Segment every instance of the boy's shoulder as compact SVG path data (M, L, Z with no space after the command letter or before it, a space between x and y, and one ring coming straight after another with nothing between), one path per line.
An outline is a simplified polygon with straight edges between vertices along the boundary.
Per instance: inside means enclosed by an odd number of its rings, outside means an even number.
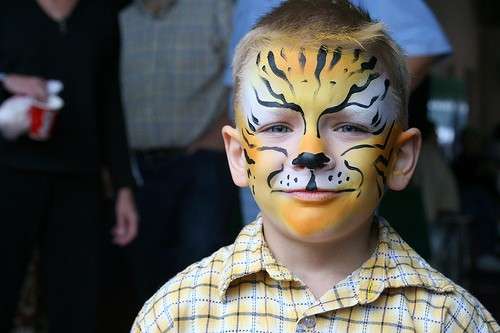
M162 286L144 305L137 317L132 332L149 332L152 327L154 332L165 332L172 328L176 320L181 316L185 308L189 308L195 301L198 297L207 298L207 302L216 296L220 279L220 275L223 265L224 259L230 251L235 244L221 248L211 255L189 266L175 276Z
M199 308L217 303L219 306L223 301L224 293L230 282L239 276L250 274L252 270L259 271L262 267L260 261L261 255L257 253L261 245L261 226L260 221L256 221L243 228L233 244L221 248L209 256L189 266L175 276L162 286L144 305L137 317L132 332L150 332L149 328L154 327L154 332L166 332L181 318L191 319L193 311L192 306ZM254 259L248 258L248 251L256 255Z
M442 326L444 332L500 332L500 327L488 310L471 294L468 291L452 282L454 287L453 292L447 293L444 297Z
M377 250L379 254L372 257L373 261L365 263L360 271L360 291L366 291L367 297L366 301L370 303L370 291L372 300L382 294L393 295L398 294L402 295L409 308L413 308L413 312L425 314L422 318L414 318L414 320L431 321L438 323L443 332L500 332L500 328L492 316L473 295L429 265L426 260L416 253L386 221L380 218L379 223L380 242ZM369 274L371 279L366 278Z

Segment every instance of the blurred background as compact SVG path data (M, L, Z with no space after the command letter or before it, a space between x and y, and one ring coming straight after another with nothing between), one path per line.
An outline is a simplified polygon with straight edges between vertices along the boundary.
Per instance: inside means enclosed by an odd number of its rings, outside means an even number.
M221 126L231 121L229 59L235 44L248 28L237 25L246 19L251 24L266 8L254 12L241 8L252 7L254 0L174 0L108 1L120 26L121 52L119 78L128 143L136 205L133 209L139 217L138 236L131 235L131 242L117 242L116 233L110 233L117 219L117 188L106 187L98 233L100 256L98 274L95 331L100 332L127 332L145 299L179 270L222 246L230 244L244 223L248 222L245 199L231 183L219 135ZM430 55L431 59L416 82L410 104L410 122L422 130L424 141L422 153L412 185L403 192L387 193L379 210L413 247L436 268L467 289L483 303L496 319L500 319L500 124L499 96L500 90L500 2L493 0L457 0L453 1L425 0L451 48ZM50 332L44 273L44 253L34 241L16 312L11 333ZM0 72L11 74L5 66L0 50ZM201 109L210 116L184 111L188 109ZM192 178L193 174L211 174L212 178ZM0 27L0 40L5 34L5 22ZM24 0L23 3L37 2L42 9L44 1ZM109 174L104 171L103 182L108 184ZM164 220L174 221L165 228ZM67 29L71 33L72 25L69 19ZM84 12L79 5L72 10Z

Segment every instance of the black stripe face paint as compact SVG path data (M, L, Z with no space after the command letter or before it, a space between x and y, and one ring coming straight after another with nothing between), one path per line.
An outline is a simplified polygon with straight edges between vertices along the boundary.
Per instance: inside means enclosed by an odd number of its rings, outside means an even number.
M241 133L245 143L247 144L248 148L250 148L250 149L255 147L255 144L251 143L250 142L246 136L243 131Z
M378 109L376 114L372 119L371 124L374 125L375 125L380 118L380 111L379 113Z
M368 104L364 104L357 102L352 102L350 101L353 95L365 91L370 85L373 81L379 78L380 74L374 73L369 75L365 83L361 87L356 84L351 86L347 95L343 101L338 105L326 108L318 117L316 126L317 130L316 134L319 139L320 135L319 128L319 123L322 117L327 114L337 113L351 106L355 106L366 109L371 108L378 99L379 97L378 95L372 97Z
M375 57L371 57L369 61L367 62L362 63L361 66L362 70L373 70L375 67L377 63L377 58Z
M384 93L383 94L381 98L381 100L385 100L386 96L388 92L388 90L390 86L390 80L388 79L386 79L384 83L385 87Z
M253 123L257 125L259 125L259 121L257 117L256 117L252 114L251 113Z
M340 48L337 48L333 53L331 61L329 67L330 72L340 60L342 56L342 52Z
M307 125L302 108L298 105L294 103L290 103L286 101L284 95L275 93L272 88L268 80L261 78L264 83L265 83L267 90L271 96L281 101L281 103L274 101L265 101L261 100L256 89L253 89L256 97L257 102L262 106L269 108L277 108L288 109L297 112L301 115L303 121L304 127L304 132L306 131Z
M257 149L260 151L275 151L280 153L288 157L288 153L286 149L285 148L277 147L262 146Z
M248 122L248 126L252 132L255 132L256 130L255 126L251 123L249 119L246 121Z
M279 78L285 81L288 85L292 94L294 94L294 90L293 86L288 79L287 76L284 71L283 71L277 67L274 56L274 53L270 51L268 54L268 62L271 69L274 74L275 75Z
M354 50L354 54L353 63L354 63L358 61L361 53L361 50L360 49L356 49Z
M313 171L311 169L310 174L311 172L310 179L306 187L306 191L316 191L318 189L317 186L315 176Z
M306 69L305 68L305 64L306 66L307 59L304 53L304 49L301 49L300 53L299 54L299 63L302 70Z
M275 171L271 172L267 178L267 183L269 187L269 188L273 189L272 188L271 182L274 177L279 174L284 170L284 165L282 165L280 169Z
M280 56L286 61L287 59L284 48L283 47L280 51Z
M317 63L316 67L315 72L314 74L318 83L319 87L321 87L321 83L320 76L322 71L325 66L326 62L327 52L326 48L322 46L322 47L319 48L317 56Z
M255 164L255 161L249 157L248 153L246 149L242 150L244 151L244 155L247 163L249 165Z

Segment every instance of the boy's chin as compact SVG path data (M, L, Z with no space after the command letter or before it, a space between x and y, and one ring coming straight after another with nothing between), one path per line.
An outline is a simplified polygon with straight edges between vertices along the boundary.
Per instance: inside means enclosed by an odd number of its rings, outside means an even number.
M353 233L358 232L363 225L369 225L374 215L369 213L368 216L348 216L348 214L340 215L330 212L322 212L316 208L310 210L302 208L299 212L290 211L283 217L272 217L268 218L263 214L264 219L269 223L275 224L281 233L285 233L288 238L307 243L323 243L334 242L348 237Z

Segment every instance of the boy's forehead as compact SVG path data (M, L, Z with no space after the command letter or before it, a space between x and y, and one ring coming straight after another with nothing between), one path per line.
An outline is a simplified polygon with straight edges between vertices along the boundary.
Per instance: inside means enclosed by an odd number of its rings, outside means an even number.
M264 46L257 50L254 61L264 66L267 62L271 67L271 61L280 67L284 67L289 71L300 70L301 74L306 75L313 75L322 74L319 72L325 69L329 72L344 71L347 67L347 70L354 69L353 64L359 62L369 62L372 56L367 52L359 48L348 48L337 46L328 47L321 44L305 46L298 44L284 44L276 43L269 46ZM369 64L365 64L366 69L373 68L378 64L374 62L371 67Z
M255 51L253 58L249 58L241 80L245 104L251 104L259 108L264 104L259 101L277 101L283 104L297 104L305 110L314 110L314 113L336 106L340 106L353 97L358 97L365 95L367 100L386 94L389 87L389 81L377 57L361 49L334 47L326 47L320 44L315 46L303 47L299 45L275 44L263 47Z

